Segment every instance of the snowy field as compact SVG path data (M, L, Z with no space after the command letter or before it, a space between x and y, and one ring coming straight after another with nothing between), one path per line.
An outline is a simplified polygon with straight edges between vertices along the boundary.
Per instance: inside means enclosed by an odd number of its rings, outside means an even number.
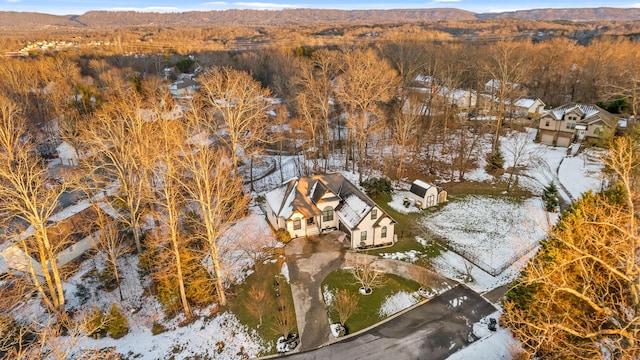
M506 198L498 198L474 196L470 196L454 201L450 201L437 212L426 215L421 222L432 231L445 239L452 248L488 272L497 274L504 264L511 262L522 256L531 249L543 238L550 227L546 212L543 208L542 201L537 198L527 199L522 202L516 201Z

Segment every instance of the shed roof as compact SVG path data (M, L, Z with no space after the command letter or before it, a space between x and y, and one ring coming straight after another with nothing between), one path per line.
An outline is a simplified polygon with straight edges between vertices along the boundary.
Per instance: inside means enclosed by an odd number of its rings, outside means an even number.
M417 195L421 197L424 197L429 188L433 187L435 185L432 185L420 180L415 180L412 184L410 190L410 192Z

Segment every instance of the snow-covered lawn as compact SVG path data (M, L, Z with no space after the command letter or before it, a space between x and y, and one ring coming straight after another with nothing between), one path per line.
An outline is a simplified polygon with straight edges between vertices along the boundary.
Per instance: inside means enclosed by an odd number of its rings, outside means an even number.
M496 274L533 248L544 237L550 226L547 214L540 199L536 198L528 199L521 202L505 198L495 197L468 196L459 200L448 202L440 211L426 215L422 220L423 224L440 236L446 239L448 245L480 267L491 273Z
M604 184L603 170L604 165L601 159L603 150L587 149L576 156L564 158L563 162L559 168L558 176L561 183L569 192L574 199L579 198L581 194L590 190L597 192L601 190Z
M410 205L409 207L405 207L403 203L404 203L404 198L409 198L409 192L405 191L397 191L392 194L392 200L387 204L392 208L398 212L404 214L422 212L423 210L418 208L414 205Z
M421 300L421 296L417 292L409 293L405 291L401 291L397 293L387 297L382 304L377 313L382 317L387 317L410 307L418 303Z

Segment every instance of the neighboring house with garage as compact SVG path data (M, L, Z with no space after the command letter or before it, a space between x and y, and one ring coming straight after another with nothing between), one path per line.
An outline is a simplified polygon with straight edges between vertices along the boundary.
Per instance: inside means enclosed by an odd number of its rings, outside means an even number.
M595 105L569 103L559 107L549 110L540 117L539 122L538 137L541 143L549 145L567 147L574 142L580 142L584 141L591 142L610 136L615 129L616 120L614 116L603 109Z
M447 192L442 188L432 184L430 184L420 180L415 180L412 184L408 196L415 201L416 207L423 209L437 205L447 201Z
M363 248L391 244L395 243L395 221L371 200L367 195L346 179L341 173L290 179L279 187L265 194L265 208L267 219L276 230L282 229L290 234L292 238L314 235L337 230L342 231L351 238L351 248Z

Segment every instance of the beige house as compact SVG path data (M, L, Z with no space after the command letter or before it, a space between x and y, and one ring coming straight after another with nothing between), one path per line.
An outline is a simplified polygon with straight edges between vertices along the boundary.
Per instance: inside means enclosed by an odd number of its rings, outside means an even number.
M525 99L520 99L514 102L514 107L513 112L519 117L537 118L542 115L543 115L545 106L544 102L537 98L533 99L523 98Z
M416 201L416 207L423 209L434 206L447 201L447 192L443 188L424 182L420 180L415 180L412 184L409 193L409 197Z
M324 232L341 230L351 238L351 248L364 248L395 243L395 221L380 208L358 188L338 173L300 178L294 178L286 182L281 186L265 194L267 218L275 229L285 229L293 238L320 234Z
M595 105L569 103L559 107L549 110L540 117L539 122L538 137L541 143L549 145L567 147L573 142L592 141L608 136L615 128L615 118L608 112Z

